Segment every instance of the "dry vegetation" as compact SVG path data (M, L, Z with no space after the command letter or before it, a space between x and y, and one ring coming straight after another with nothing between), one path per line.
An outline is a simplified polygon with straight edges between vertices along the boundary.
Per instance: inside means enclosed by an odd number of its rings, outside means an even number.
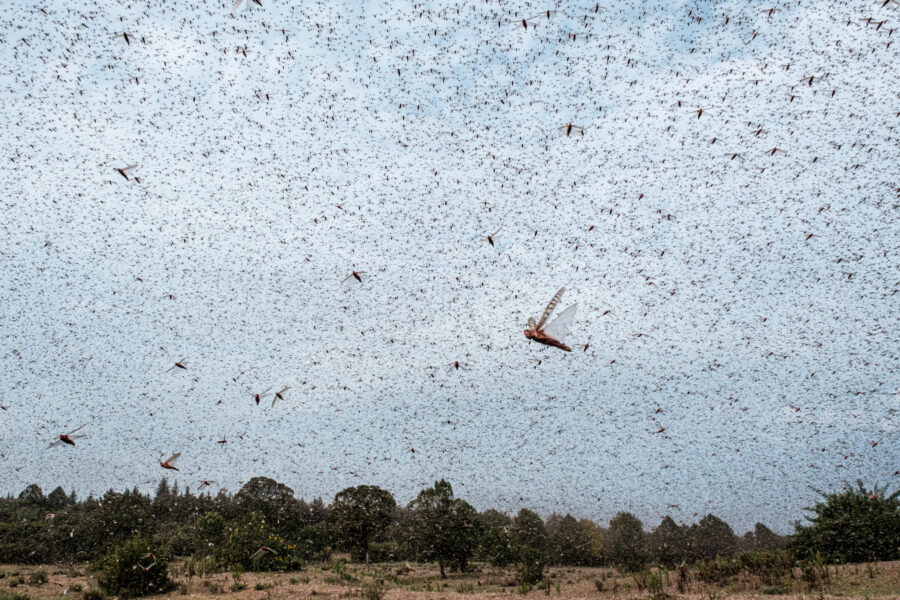
M774 585L766 585L754 576L739 576L721 584L701 582L696 572L689 571L680 586L678 571L653 571L661 584L661 590L640 576L622 574L612 568L551 568L545 580L529 591L516 586L514 571L478 565L472 573L450 575L442 580L435 565L413 565L409 571L404 564L349 565L334 560L331 564L311 565L300 571L284 573L205 573L195 564L170 564L170 572L176 584L168 597L186 596L199 599L258 600L297 598L305 600L341 600L358 598L362 600L474 600L504 596L612 599L616 600L678 598L706 600L723 600L727 598L844 598L849 599L900 598L900 561L830 567L826 582L820 586L810 586L797 568L793 577ZM0 568L0 599L34 600L65 597L80 600L85 593L97 587L96 576L87 565L61 568L8 565Z

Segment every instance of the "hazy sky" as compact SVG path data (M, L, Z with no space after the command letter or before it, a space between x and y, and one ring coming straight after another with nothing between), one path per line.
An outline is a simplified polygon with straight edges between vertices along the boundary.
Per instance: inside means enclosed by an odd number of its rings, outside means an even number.
M785 533L816 493L861 478L868 483L900 483L900 293L898 35L899 10L873 2L602 2L571 3L278 1L232 7L232 2L93 3L71 0L41 4L14 2L0 16L0 404L0 491L16 494L29 483L95 493L137 485L150 490L164 473L156 459L180 451L178 484L195 488L202 477L234 492L255 474L277 478L307 500L366 482L388 488L404 503L440 477L479 509L558 511L606 522L619 510L631 510L650 528L666 514L688 523L711 511L743 532L760 520ZM527 341L524 326L565 285L560 309L578 302L568 353ZM56 436L84 424L78 445L46 448ZM353 270L365 272L363 283L342 280ZM272 392L291 387L272 408ZM251 396L270 388L259 407ZM585 128L565 136L567 122ZM522 25L520 18L555 11ZM166 370L182 358L188 369Z

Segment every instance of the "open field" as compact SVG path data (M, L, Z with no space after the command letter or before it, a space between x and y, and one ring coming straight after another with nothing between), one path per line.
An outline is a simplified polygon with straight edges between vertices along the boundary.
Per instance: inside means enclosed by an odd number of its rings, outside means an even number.
M885 598L900 599L900 561L829 567L829 581L823 587L810 589L797 568L794 576L776 585L765 585L754 576L738 576L721 585L700 581L697 572L689 571L680 591L676 571L660 571L663 590L655 596L631 575L623 575L610 568L550 568L548 578L529 591L515 585L515 571L476 564L473 572L464 574L450 573L442 580L436 565L412 565L412 571L402 564L355 565L339 563L313 564L300 571L284 573L214 573L187 575L182 562L169 564L170 573L176 585L165 597L185 596L198 599L259 600L298 598L309 600L342 600L356 598L367 600L478 600L508 596L608 599L625 600L662 597L709 600L767 598ZM70 566L25 566L7 565L0 568L0 599L15 597L34 600L65 597L80 600L83 592L96 587L96 574L85 564ZM375 580L384 580L383 589Z

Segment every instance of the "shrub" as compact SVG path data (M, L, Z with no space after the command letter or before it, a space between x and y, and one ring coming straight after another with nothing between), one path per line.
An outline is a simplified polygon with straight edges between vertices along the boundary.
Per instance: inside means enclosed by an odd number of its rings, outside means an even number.
M112 550L102 560L100 566L102 572L98 582L105 593L127 598L166 592L171 586L171 581L168 576L167 564L152 553L148 542L140 536L134 536L120 547Z
M364 584L362 588L362 596L364 600L383 600L386 590L386 586L382 580L372 580Z
M47 583L48 579L47 572L42 569L34 571L29 575L28 580L28 585L41 585Z
M516 570L516 582L520 585L525 584L532 587L543 579L543 573L545 565L544 559L540 552L530 548L526 548L521 552L520 561L517 565Z
M900 558L900 548L895 542L900 536L900 490L891 492L885 487L866 488L859 480L855 488L849 487L840 492L829 493L819 492L823 499L807 510L809 525L801 526L798 522L792 544L799 556L807 556L819 551L826 562L841 561L847 562L888 561Z

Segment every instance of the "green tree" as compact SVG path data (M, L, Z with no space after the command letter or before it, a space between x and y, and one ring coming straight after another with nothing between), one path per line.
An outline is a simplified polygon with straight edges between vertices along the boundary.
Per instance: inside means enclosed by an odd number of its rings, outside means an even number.
M797 524L792 546L799 554L804 555L819 552L826 560L850 562L887 561L900 559L900 489L890 493L886 487L868 489L858 480L856 488L848 487L842 491L829 493L819 492L823 500L807 508L809 525Z
M756 523L754 530L754 536L757 547L763 550L773 550L786 548L789 543L788 537L779 535L771 531L768 527L761 523Z
M417 556L422 560L437 560L442 578L446 577L445 566L462 571L466 570L468 562L478 542L479 537L477 512L464 500L454 498L451 484L441 479L433 487L422 490L409 506L411 540Z
M656 563L671 568L688 558L688 544L687 533L684 528L676 524L669 516L665 516L658 527L648 536L648 550Z
M374 541L386 531L391 522L392 516L396 507L396 503L391 493L376 486L363 485L344 489L337 493L328 516L328 524L334 540L341 546L349 550L354 560L368 560L370 542Z
M254 477L244 485L234 498L234 503L241 515L247 515L251 513L258 513L264 517L268 525L280 533L289 533L296 532L302 524L299 504L291 488L270 478L264 477Z
M589 519L584 518L579 521L579 525L585 533L589 543L588 550L588 566L596 566L604 564L604 531L599 525Z
M619 513L611 520L605 541L607 554L611 563L623 569L630 571L638 571L642 569L648 560L646 543L641 521L630 513L624 511Z
M574 517L568 514L564 516L552 515L548 518L545 526L547 533L550 551L549 561L554 564L579 566L578 565L589 565L591 561L590 544L590 539L587 532Z
M720 556L726 557L734 553L737 545L737 538L729 525L714 515L708 514L702 518L693 532L693 544L696 556L702 559L710 559Z
M515 554L512 533L512 519L507 515L495 510L491 509L479 514L480 534L478 553L479 558L488 562L494 566L504 567L515 561Z

